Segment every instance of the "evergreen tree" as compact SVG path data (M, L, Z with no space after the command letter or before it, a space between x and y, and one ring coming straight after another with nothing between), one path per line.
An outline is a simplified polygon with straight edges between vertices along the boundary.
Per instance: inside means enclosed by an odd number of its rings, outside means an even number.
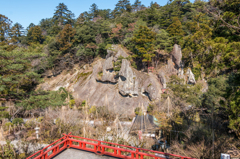
M135 53L136 53L133 57L143 58L142 59L143 62L148 62L148 63L152 61L152 57L153 57L156 55L152 52L154 51L154 47L153 43L155 39L155 33L151 31L148 27L144 26L140 26L138 32L134 34L132 41L135 42Z
M34 23L30 23L26 30L28 31L31 27L35 27L35 24Z
M16 23L13 25L14 29L15 33L14 31L15 36L20 37L22 36L23 30L24 29L22 25L20 23Z
M53 18L56 23L57 24L61 26L67 24L69 24L73 25L74 20L73 22L74 14L69 10L68 10L67 6L63 3L59 3L59 4L56 8L56 10L54 14Z
M156 35L156 41L154 43L156 51L157 50L164 50L170 52L172 49L172 40L167 32L163 29L161 29L161 31L160 29Z
M39 23L39 25L42 31L47 33L48 35L52 35L52 36L56 35L60 32L61 28L61 27L55 25L54 22L53 18L45 18L47 19L42 19Z
M2 45L6 44L9 39L7 38L9 34L10 31L11 33L11 27L12 21L5 16L1 14L0 15L0 45Z
M141 10L142 6L142 5L140 0L135 0L134 4L132 6L133 11L137 11Z
M76 32L74 28L71 28L73 27L69 24L66 24L61 32L58 34L57 39L57 43L59 44L60 48L59 47L60 51L64 52L68 51L71 47L73 43L73 38Z
M183 37L184 33L183 28L182 30L182 25L179 19L177 18L179 17L173 17L173 22L167 29L168 32L170 36L174 38L174 42L177 43L178 43L180 38Z
M170 36L183 36L184 35L184 31L183 31L181 22L180 21L177 17L175 17L173 18L173 22L167 29L167 30Z
M38 26L33 26L35 27L31 27L28 31L27 38L29 44L34 43L42 43L44 39L44 36L42 35L42 31L40 27Z
M131 5L129 1L130 0L119 0L117 4L116 5L115 10L114 8L115 15L117 15L118 16L127 11L127 12L131 12Z
M11 29L11 34L10 32L11 41L10 39L11 43L14 43L19 42L20 38L22 35L23 31L22 30L23 28L21 24L19 23L15 23Z
M104 9L102 10L98 10L98 15L103 18L105 19L109 19L111 16L111 10L109 9Z
M90 7L90 9L89 14L90 14L92 18L94 18L98 16L98 11L99 13L98 7L94 2Z
M218 27L222 28L222 24L223 25L234 34L240 35L240 25L239 21L240 17L240 13L239 6L240 8L239 1L240 0L236 0L224 1L220 2L216 0L211 0L210 3L211 8L213 8L214 9L210 9L204 8L217 19L221 22L217 24L217 28ZM240 39L238 38L237 38L238 40Z
M9 52L1 50L0 51L0 62L1 60L0 67L0 98L3 98L7 100L10 99L20 99L36 85L39 81L40 75L34 72L33 71L31 67L31 60L35 58L43 56L41 55L43 54L23 52L16 50Z
M43 109L50 107L54 107L52 108L63 106L68 104L70 104L66 102L66 97L67 99L69 95L71 101L73 98L65 89L61 87L58 91L40 91L32 92L29 94L29 98L27 98L16 104L17 107L21 107L25 110L40 109L45 110Z

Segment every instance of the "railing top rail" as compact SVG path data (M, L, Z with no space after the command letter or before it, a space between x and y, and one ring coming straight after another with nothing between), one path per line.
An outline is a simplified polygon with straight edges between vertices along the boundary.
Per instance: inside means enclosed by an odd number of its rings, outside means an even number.
M38 154L38 153L42 154L40 153L45 152L43 151L49 148L49 147L60 141L65 139L66 137L67 136L63 136L63 137L59 139L45 147L43 149L38 151L32 155L27 158L28 159L29 159Z
M102 143L114 145L128 148L141 150L143 151L147 151L152 153L156 153L170 156L179 157L183 157L187 159L192 159L191 157L187 157L173 154L161 152L160 151L156 151L147 149L134 147L125 145L121 145L121 144L114 143L103 141L92 139L82 137L71 135L69 136L72 137L79 138L81 139L93 141L97 142L101 142Z
M78 142L83 142L87 144L91 144L96 145L96 143L90 143L86 141L81 141L84 140L98 142L97 145L101 147L106 147L121 151L124 150L124 151L134 153L134 152L143 155L153 157L157 157L156 155L150 154L148 153L160 154L162 155L175 157L187 159L194 159L194 158L177 155L173 154L167 153L151 150L140 148L124 145L114 143L103 141L92 139L82 137L71 135L70 135L72 133L67 134L63 134L64 136L51 144L47 146L41 150L35 153L26 159L30 159L33 158L35 155L40 154L34 158L38 158L51 151L60 145L64 143L69 141ZM103 145L103 143L112 145L119 146L119 147L115 147L107 145ZM75 138L82 139L82 140L72 139ZM54 146L49 149L48 148L53 145ZM128 150L131 149L135 149L135 151L133 150ZM123 149L125 148L129 148L130 149ZM44 150L48 150L46 151L44 153ZM141 151L145 151L146 152L141 152ZM54 144L56 143L57 143L55 146ZM125 147L123 148L119 148L121 147ZM61 142L59 142L60 140Z

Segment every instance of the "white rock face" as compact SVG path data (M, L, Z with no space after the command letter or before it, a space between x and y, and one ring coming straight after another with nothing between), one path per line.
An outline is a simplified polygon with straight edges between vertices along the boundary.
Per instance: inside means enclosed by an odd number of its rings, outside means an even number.
M135 74L130 66L130 62L125 59L123 59L122 62L121 69L119 73L119 82L118 88L120 93L125 96L128 95L133 96L137 96L139 95L138 91L138 87L139 83L136 74Z
M195 84L196 82L195 77L190 68L189 67L186 73L186 74L188 78L188 84Z

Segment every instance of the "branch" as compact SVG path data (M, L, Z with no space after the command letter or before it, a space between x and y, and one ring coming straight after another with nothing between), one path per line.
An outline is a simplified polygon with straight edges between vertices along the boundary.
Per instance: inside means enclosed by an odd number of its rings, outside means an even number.
M240 14L238 17L238 22L237 22L239 26L239 27L232 25L226 22L220 15L220 13L218 14L214 14L216 13L209 11L206 7L204 8L208 11L207 12L211 14L218 19L222 21L225 25L227 27L230 29L230 28L234 29L239 33L240 33L240 29L239 20Z

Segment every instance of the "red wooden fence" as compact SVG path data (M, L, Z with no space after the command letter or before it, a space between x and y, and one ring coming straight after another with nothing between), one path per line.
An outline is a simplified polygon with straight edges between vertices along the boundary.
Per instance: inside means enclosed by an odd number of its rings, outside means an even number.
M166 158L162 156L166 156L170 159L172 158L189 159L194 159L192 158L178 155L170 154L162 152L145 149L128 146L119 144L102 141L76 136L71 135L71 133L67 135L65 133L64 136L58 140L39 151L35 153L26 159L49 159L60 153L62 151L68 148L73 148L86 151L93 152L100 155L106 155L115 157L119 158L130 159L139 159L139 157L142 159L146 156L148 156L155 159L161 159ZM111 152L108 151L110 150Z

